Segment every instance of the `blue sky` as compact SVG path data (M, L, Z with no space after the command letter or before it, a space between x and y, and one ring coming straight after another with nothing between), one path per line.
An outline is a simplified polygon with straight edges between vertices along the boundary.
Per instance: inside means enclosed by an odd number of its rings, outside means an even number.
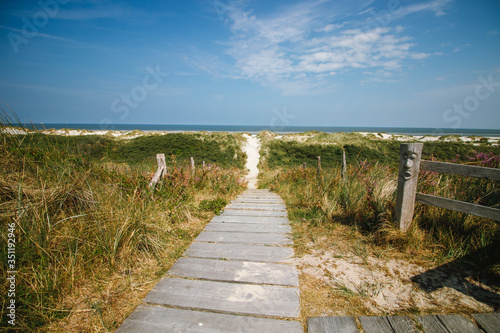
M0 3L0 98L24 120L49 123L274 125L352 126L459 128L500 128L500 1L422 0L357 1L337 0L286 1L276 0L97 1L44 0L38 1L7 1Z

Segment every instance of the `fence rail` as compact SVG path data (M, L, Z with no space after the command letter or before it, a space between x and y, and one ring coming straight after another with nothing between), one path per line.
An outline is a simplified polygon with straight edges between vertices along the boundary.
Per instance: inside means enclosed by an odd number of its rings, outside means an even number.
M403 231L407 231L410 227L413 219L415 201L434 206L500 221L500 209L493 208L456 200L444 198L416 192L417 186L418 176L420 169L430 171L460 175L496 180L500 180L500 169L463 165L441 162L421 160L421 155L423 147L422 143L400 144L400 164L399 168L397 197L395 211L395 220Z

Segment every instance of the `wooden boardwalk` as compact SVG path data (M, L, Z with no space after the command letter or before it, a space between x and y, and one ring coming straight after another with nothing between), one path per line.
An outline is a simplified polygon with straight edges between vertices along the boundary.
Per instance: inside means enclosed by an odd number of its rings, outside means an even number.
M167 276L160 281L119 328L117 332L290 332L303 332L302 324L298 320L300 313L300 304L298 274L295 267L286 261L293 256L291 233L285 205L279 196L266 190L248 190L225 208L223 215L215 216L180 259L170 269Z
M300 302L298 274L296 268L288 262L293 255L291 231L284 203L279 196L266 190L248 190L225 208L224 214L214 218L163 278L145 298L143 304L137 307L118 329L118 333L135 332L272 332L286 333L303 332L303 327L300 321ZM500 333L500 313L472 314L473 320L461 315L398 316L320 317L307 319L308 333L402 333L415 332L438 333L481 333Z
M362 332L358 329L362 327L364 333L409 333L413 332L438 333L500 333L500 314L496 313L489 313L485 314L473 314L472 316L475 322L461 315L452 314L446 315L436 315L416 316L412 317L406 316L379 316L375 317L365 316L361 316L357 318L359 325L354 317L322 317L308 318L308 333L357 333Z

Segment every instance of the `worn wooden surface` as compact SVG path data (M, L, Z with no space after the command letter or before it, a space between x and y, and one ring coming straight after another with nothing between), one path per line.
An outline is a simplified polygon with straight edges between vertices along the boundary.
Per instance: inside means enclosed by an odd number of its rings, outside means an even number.
M216 281L194 280L167 277L161 280L144 299L145 303L190 309L209 310L226 313L264 316L297 318L300 314L300 303L298 289L276 286L220 282Z
M470 203L455 200L451 199L434 196L420 193L416 193L416 200L423 203L443 208L483 217L500 221L500 209L493 208Z
M358 318L363 328L365 333L392 333L394 332L387 318L388 317L376 317L366 316L362 316Z
M358 317L359 323L358 327L354 317L328 317L308 318L308 333L331 333L358 332L358 328L362 328L364 333L410 333L414 332L435 333L478 333L483 332L475 323L465 316L452 314L453 315L429 315L412 317L408 316L362 316ZM472 315L482 329L487 333L500 333L500 315L496 313L489 314L478 314Z
M442 162L422 160L420 166L421 169L430 171L446 173L468 176L481 178L485 178L495 180L500 180L500 169L457 164Z
M211 222L205 229L205 231L233 232L242 232L265 233L282 233L284 234L291 233L291 229L290 225L284 224L263 224L256 228L255 224L249 223L242 223L220 222L222 223Z
M244 202L234 203L234 202L230 204L224 209L232 209L253 210L263 210L282 211L286 211L286 207L284 204L278 203L266 203L268 204L262 203L252 203Z
M287 262L293 255L293 249L290 247L279 247L243 244L203 243L194 242L186 251L184 255L191 257L206 258L237 260L264 262L276 262L274 263Z
M322 317L308 318L307 322L308 328L308 333L340 332L345 333L359 333L359 330L357 328L356 322L354 317L349 317L346 316L342 317Z
M156 184L160 179L167 171L165 156L164 154L158 154L156 155L157 159L158 169L150 182L148 186L151 187L156 185Z
M267 225L272 224L280 224L289 225L289 220L285 217L269 217L247 216L230 216L226 214L223 214L219 216L215 216L212 220L212 222L229 222L240 223L263 224Z
M260 210L252 210L230 209L225 209L224 211L224 215L229 216L235 216L256 217L285 217L287 216L287 212L283 210L276 211Z
M239 232L213 232L205 231L200 233L196 240L198 242L208 242L231 243L259 244L264 245L292 245L293 243L290 236L286 234L282 233L261 233Z
M478 322L479 326L487 333L500 333L500 314L498 313L488 313L484 314L474 314L472 315L474 319Z
M410 228L413 218L415 200L418 178L423 143L409 143L400 145L400 162L398 176L398 182L396 203L394 217L395 221L400 227L401 231L406 231Z
M116 332L119 333L156 332L160 333L169 332L195 333L218 332L248 332L271 333L281 332L284 333L296 333L303 332L302 325L298 322L246 316L238 316L225 314L188 310L169 308L158 306L147 306L141 305L136 309Z
M226 208L221 216L216 216L185 252L184 256L173 265L167 274L151 291L144 300L144 304L136 309L122 325L119 332L131 332L135 331L148 332L303 332L302 325L297 320L300 316L300 298L297 268L288 261L293 255L292 241L290 236L291 230L282 201L277 195L265 190L251 190L238 197L238 202L230 204L234 209Z
M261 283L273 285L299 286L298 275L297 271L293 265L287 264L228 260L195 258L183 257L178 260L169 271L169 275L180 277L187 277L220 281L254 283L255 284Z

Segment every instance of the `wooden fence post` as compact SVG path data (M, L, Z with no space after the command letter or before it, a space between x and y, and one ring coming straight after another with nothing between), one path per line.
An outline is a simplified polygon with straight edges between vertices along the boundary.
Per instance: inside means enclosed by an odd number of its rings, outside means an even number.
M191 166L192 172L194 175L195 171L195 164L194 159L193 157L189 158L191 159Z
M345 150L342 150L342 168L341 175L344 182L347 181L347 172L346 159Z
M305 161L303 164L303 168L306 169L307 168L307 164Z
M410 228L413 218L414 209L417 186L423 143L404 143L400 145L400 160L398 176L397 196L395 210L395 222L399 225L401 230L405 232Z
M154 186L167 171L165 156L164 154L157 154L156 156L157 160L158 168L156 172L148 186L150 187Z
M317 175L320 176L321 174L321 156L317 156L318 161L317 166Z

